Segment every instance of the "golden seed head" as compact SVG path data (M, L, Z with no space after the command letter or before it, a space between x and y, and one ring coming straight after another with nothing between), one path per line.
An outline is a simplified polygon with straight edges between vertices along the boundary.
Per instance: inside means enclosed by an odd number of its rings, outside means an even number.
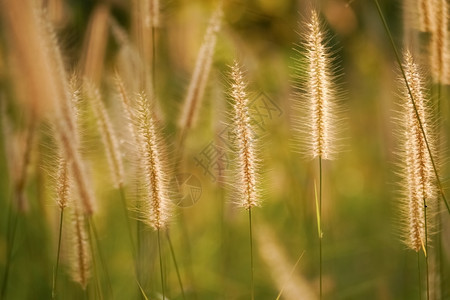
M300 135L301 152L312 158L317 157L324 159L333 159L339 148L336 137L341 125L338 121L339 110L336 102L339 97L339 92L334 82L335 80L331 64L333 60L326 44L326 34L321 28L319 17L315 11L312 11L310 21L305 24L306 31L303 35L303 43L301 52L304 56L304 61L299 62L295 67L299 74L295 79L298 80L295 94L296 100L296 109L300 112L301 116L295 126Z
M402 101L400 112L400 136L402 144L400 154L402 172L403 190L402 206L404 217L404 230L405 243L408 247L416 251L420 251L426 243L425 224L425 203L428 207L428 212L436 199L435 177L433 167L427 147L425 137L426 136L431 152L435 152L433 129L432 115L427 98L427 93L423 78L409 51L404 52L404 61L403 66L408 84L411 92L410 95L403 77L399 78L403 87L401 93ZM420 118L425 136L424 136L418 120L417 116ZM431 217L427 216L427 226L430 226ZM415 103L415 109L411 97L411 96Z
M137 105L137 125L140 143L139 148L141 152L141 157L145 189L145 200L141 211L145 223L157 230L166 228L170 215L170 203L168 185L168 170L164 164L165 155L162 146L161 140L157 132L148 101L144 93L138 94Z
M236 145L238 153L237 163L238 167L238 190L240 194L240 205L248 209L259 205L260 201L256 184L257 180L257 172L258 166L255 151L255 138L250 121L250 117L248 105L248 98L245 90L246 86L239 64L235 62L231 69L232 89L231 94L233 102L234 126L236 137Z

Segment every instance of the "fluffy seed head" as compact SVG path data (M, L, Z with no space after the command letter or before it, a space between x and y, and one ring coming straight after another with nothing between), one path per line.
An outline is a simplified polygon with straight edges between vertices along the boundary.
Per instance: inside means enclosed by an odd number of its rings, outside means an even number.
M426 243L425 226L425 201L427 205L427 212L432 208L437 194L436 192L435 179L433 168L424 137L411 99L411 94L415 102L417 111L432 153L436 152L434 144L432 115L427 98L427 94L423 78L410 53L407 50L404 55L404 61L403 66L411 92L410 96L403 77L399 79L403 87L401 93L402 102L400 108L399 118L401 145L400 157L402 181L403 189L402 194L402 211L404 215L404 224L403 229L404 233L405 243L408 247L416 251L420 251ZM431 220L428 213L427 220L427 226L429 226Z
M237 189L240 195L239 197L240 205L245 208L248 209L259 205L260 201L256 184L258 167L255 149L255 138L250 121L250 117L248 105L248 98L245 90L246 86L239 64L236 61L231 68L232 89L231 91L233 110L234 129L236 137L237 163L238 168L236 181L238 185Z
M306 31L303 35L303 43L302 48L299 52L306 58L296 61L295 69L300 74L295 77L297 83L295 95L296 99L296 107L302 115L298 122L294 125L301 136L302 152L311 157L320 157L323 159L333 159L335 154L338 152L337 133L341 125L338 121L338 109L337 100L339 92L334 83L335 79L333 73L333 69L331 65L333 60L326 44L326 34L321 28L318 14L312 10L310 22L305 23Z
M69 199L70 187L69 172L68 165L65 159L60 157L58 162L58 166L56 182L56 202L62 211L68 205Z
M158 136L156 128L149 105L148 101L144 93L138 94L137 105L137 123L140 145L138 146L141 152L141 160L143 172L145 191L145 200L141 211L145 223L157 230L166 228L170 215L170 203L168 185L168 170L164 164L164 151L162 148L162 141Z

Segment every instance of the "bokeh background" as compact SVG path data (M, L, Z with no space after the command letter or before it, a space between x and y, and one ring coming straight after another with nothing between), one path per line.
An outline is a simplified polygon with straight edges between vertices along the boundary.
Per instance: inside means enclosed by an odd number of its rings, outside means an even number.
M250 299L250 255L247 211L235 205L227 175L223 177L216 171L231 169L232 149L227 147L229 124L229 66L237 58L245 70L252 113L258 126L263 177L260 183L263 193L262 205L252 211L254 235L255 299L275 299L283 288L283 299L318 299L318 243L314 185L318 178L318 160L308 160L298 154L293 138L292 124L296 117L292 102L295 51L311 8L317 8L329 35L330 47L342 72L337 80L344 92L341 98L345 128L341 131L345 148L334 161L324 161L323 240L324 299L419 299L417 254L401 244L398 227L398 181L395 150L398 143L394 135L393 112L398 92L396 61L373 1L322 0L317 2L284 0L223 1L222 28L218 34L213 63L196 127L189 131L184 144L181 168L172 177L178 206L174 211L169 231L187 299ZM7 29L3 21L0 30L0 99L1 103L0 174L0 269L3 274L7 259L7 232L11 216L16 216L17 226L5 299L50 299L58 233L59 210L54 201L55 149L48 123L43 121L34 132L30 161L26 171L25 195L28 208L18 210L14 194L18 167L22 163L27 134L28 103L17 100L8 49ZM114 71L129 69L122 75L132 97L137 92L138 70L122 58L124 47L117 37L117 27L134 45L133 12L136 2L123 0L99 1L42 1L54 25L68 72L76 71L89 77L98 84L120 140L124 159L127 165L126 127L113 80ZM89 163L99 209L95 217L103 259L90 282L86 293L70 279L66 250L68 237L63 236L62 253L58 292L60 299L97 299L94 281L97 274L104 291L103 299L140 299L141 294L138 287L119 193L112 185L105 155L93 115L87 107L82 136L84 157ZM178 119L209 19L218 5L217 1L183 0L160 1L160 21L156 31L154 92L170 153L177 153ZM161 299L156 235L151 229L137 223L131 209L133 232L139 231L142 240L138 272L142 288L150 299ZM405 48L402 1L379 1L399 49ZM162 245L167 299L183 299L165 232ZM443 210L442 259L444 294L434 299L450 299L450 258L449 215ZM442 104L443 141L448 133L448 93L444 87ZM127 200L132 207L135 179L128 175L126 186ZM448 169L444 163L441 168L444 185L448 186ZM144 60L143 68L152 69ZM420 261L424 277L424 259ZM444 159L446 145L442 142Z

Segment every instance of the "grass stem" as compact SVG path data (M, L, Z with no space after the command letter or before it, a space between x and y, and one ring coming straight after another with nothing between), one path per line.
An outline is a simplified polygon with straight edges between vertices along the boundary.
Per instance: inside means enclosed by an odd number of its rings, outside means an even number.
M182 281L179 270L178 265L175 254L173 246L170 237L168 229L166 232L166 236L169 244L169 246L174 264L176 270L177 276L179 283L182 295L182 297L184 300L186 299L183 286Z
M57 250L56 263L53 276L52 293L52 299L56 299L57 280L58 276L59 265L60 255L61 245L62 235L63 223L64 213L64 209L61 209L60 214L59 230L58 243Z
M423 299L422 298L421 287L421 279L420 262L420 252L417 252L418 271L418 280L419 296L419 300Z
M427 214L427 206L426 199L423 200L424 209L424 213L425 231L425 254L426 274L426 286L427 296L427 300L429 300L430 296L428 295L430 294L429 289L430 291L429 282L429 273L428 258L429 254L428 249L428 241Z
M94 250L94 239L92 235L93 235L91 228L91 217L87 218L88 226L88 235L91 252L91 255L92 263L96 285L96 291L98 299L103 299L103 293L100 281L98 268ZM85 292L86 298L88 295L87 291L88 289L86 287Z
M253 253L253 244L252 225L252 219L251 208L248 209L249 223L249 230L250 250L250 255L251 275L251 299L254 300L254 272Z
M101 249L100 245L98 232L91 216L88 219L89 226L92 231L94 238L94 242L95 243L90 245L94 248L94 244L97 251L103 271L105 275L108 286L109 292L110 290L111 300L113 297L113 291L107 266L104 257L103 252ZM93 254L92 257L94 256Z
M163 265L161 248L160 231L159 227L157 231L158 248L160 265L160 272L161 280L162 292L163 300L165 300L165 289L163 271Z
M136 248L132 233L130 222L129 223L130 218L127 205L124 187L122 184L119 186L119 190L123 207L124 213L125 219L126 217L126 222L128 234L130 241L132 249L132 256L136 267Z
M323 236L321 223L322 207L322 158L323 157L319 156L319 211L318 215L319 229L320 230L319 235L319 290L319 294L321 300L322 298L322 293L323 289L322 288L322 238Z

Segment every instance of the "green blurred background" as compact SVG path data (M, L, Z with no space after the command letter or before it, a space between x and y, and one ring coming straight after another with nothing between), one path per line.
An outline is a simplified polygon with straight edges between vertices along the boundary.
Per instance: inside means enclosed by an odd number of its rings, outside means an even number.
M372 1L325 0L315 4L308 1L268 0L231 1L224 1L224 18L204 99L196 127L189 132L184 148L182 173L191 174L193 187L202 188L200 197L190 189L177 192L195 198L195 203L176 208L170 226L170 235L187 299L250 299L250 261L247 212L233 204L227 184L220 184L198 164L208 147L220 145L223 131L227 129L229 65L237 57L246 70L252 110L260 124L263 204L252 211L254 225L255 299L275 299L285 282L285 299L289 299L287 288L298 299L318 299L318 243L314 191L314 184L318 177L317 160L307 161L295 152L291 129L295 114L292 109L292 68L302 23L312 6L318 8L329 35L331 48L344 74L338 79L344 94L342 102L346 127L343 133L345 149L336 160L324 162L323 233L324 299L419 299L417 254L405 248L398 234L398 189L394 151L397 143L393 134L393 112L397 92L394 56ZM27 178L26 191L29 207L27 212L17 212L17 226L6 299L47 299L51 297L52 276L56 253L59 211L53 200L54 153L47 124L42 124L37 132ZM165 124L164 132L169 145L176 145L178 114L184 98L208 21L217 4L213 1L171 1L160 1L161 19L157 34L155 91ZM114 296L110 294L104 270L98 271L105 299L140 299L119 193L112 187L104 152L92 116L85 121L84 143L100 208L95 220L99 234L99 242ZM13 197L11 168L18 159L25 130L24 107L14 99L8 67L7 43L2 29L0 52L0 99L3 107L0 155L0 269L2 274L6 263L8 215ZM100 4L107 4L110 16L129 33L132 25L131 2L115 0L108 1L63 1L56 27L68 70L75 69L82 57L88 24L94 10ZM142 243L139 269L142 287L150 299L160 299L159 265L156 246L156 235L151 229L137 226L133 219L133 230L141 230ZM111 77L117 63L120 46L109 31L100 84L120 139L126 134ZM61 299L80 299L86 295L69 277L64 237L58 292ZM397 45L402 49L402 1L380 1ZM163 257L168 299L182 299L167 239L163 239ZM444 211L443 262L445 294L440 299L450 299L449 277L450 246L448 214ZM442 121L446 135L448 110L447 97L443 102ZM126 186L128 201L133 202L133 179L129 178ZM88 295L90 299L97 299L91 278ZM448 174L445 164L442 169L443 183L447 182ZM214 164L210 161L207 170L214 172ZM301 255L301 260L293 272L294 264ZM422 276L425 276L422 257Z

